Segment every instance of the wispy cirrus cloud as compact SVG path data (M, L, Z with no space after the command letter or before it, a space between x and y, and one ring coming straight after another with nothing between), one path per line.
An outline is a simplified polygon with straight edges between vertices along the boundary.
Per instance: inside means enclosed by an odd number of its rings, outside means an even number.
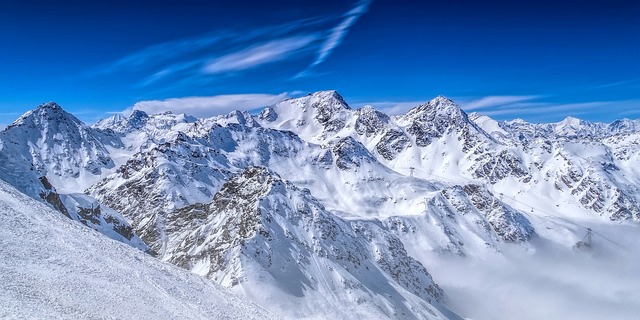
M537 96L537 98L525 99L521 100L513 99L511 103L489 104L480 108L468 109L464 110L472 111L502 120L509 120L517 118L522 118L528 121L541 121L545 122L561 120L568 116L581 117L588 120L592 118L601 121L612 121L617 119L612 116L623 114L635 115L640 114L640 99L599 101L573 101L565 102L547 101Z
M254 68L264 64L280 61L290 57L304 50L308 50L308 45L319 39L318 35L306 35L270 41L259 45L213 59L204 66L203 71L208 74L215 74L232 71L239 71Z
M117 74L127 73L130 78L138 79L134 87L147 87L152 85L169 84L173 86L184 86L206 83L219 79L223 76L248 72L269 64L293 62L302 59L311 60L304 71L288 70L290 78L309 76L308 70L324 62L329 56L342 42L349 30L363 14L367 12L372 0L360 0L348 12L334 16L320 16L288 22L284 24L256 27L251 30L221 30L195 37L177 40L159 44L138 51L93 71L92 75Z
M182 113L197 117L209 117L222 114L226 114L235 110L250 110L271 105L296 95L295 93L288 93L284 92L279 94L239 94L208 96L200 96L176 98L172 98L161 100L150 100L137 102L133 106L122 112L124 114L129 114L134 110L140 110L152 114L168 111L175 113Z
M556 115L563 118L567 116L600 112L604 110L616 110L615 114L619 114L618 110L625 110L633 107L637 110L640 106L640 100L613 100L611 101L595 101L585 102L563 103L544 102L518 103L513 104L497 109L485 111L482 113L490 116L507 115L543 115L547 117L550 115Z
M611 101L596 101L594 102L568 103L551 103L545 102L523 103L516 103L491 110L486 110L480 113L490 116L505 116L509 115L518 116L543 114L548 117L551 114L556 114L562 117L573 115L573 116L589 112L589 111L611 105L615 103Z
M606 83L594 86L593 89L601 89L613 87L623 86L632 84L636 84L640 82L640 79L632 79L628 80L620 81Z
M462 100L460 103L461 107L468 111L477 110L487 108L492 108L519 103L525 101L529 101L541 97L537 95L506 95L502 96L490 96L482 97L478 99L474 99L469 101Z
M99 74L111 73L135 69L143 69L158 64L169 63L173 60L200 50L209 48L223 41L233 37L234 33L229 31L220 31L213 33L207 34L197 37L177 40L159 44L146 48L126 56L110 64L99 67L93 72Z
M329 55L333 52L334 49L340 45L351 27L355 24L360 17L367 12L372 0L362 0L357 3L355 7L345 14L343 20L331 30L330 34L319 49L315 59L309 67L296 75L296 77L301 77L307 75L309 70L325 61Z

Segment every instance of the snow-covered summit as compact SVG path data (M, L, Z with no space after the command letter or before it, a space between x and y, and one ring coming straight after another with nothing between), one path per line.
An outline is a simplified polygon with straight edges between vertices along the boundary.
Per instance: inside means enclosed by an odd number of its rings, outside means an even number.
M426 103L417 106L408 111L405 116L413 118L417 116L421 116L425 113L430 114L438 114L447 115L453 118L466 117L466 114L455 102L448 98L440 95Z
M66 192L72 189L85 186L85 182L93 183L99 178L103 170L114 168L115 164L105 146L101 135L71 114L65 111L57 104L51 102L42 105L24 114L0 133L0 140L4 141L2 151L8 157L5 167L11 166L16 174L34 172L35 178L45 176L62 192ZM40 181L30 181L38 186ZM20 189L26 192L26 187ZM6 177L11 181L15 179ZM24 181L18 184L23 185Z
M35 127L42 129L49 124L63 124L79 126L84 125L79 119L64 110L56 102L48 102L40 105L34 109L26 112L6 128L5 130L15 127L26 126Z
M335 91L320 91L303 97L290 99L283 101L265 109L258 117L259 122L264 125L282 130L289 130L316 142L321 141L331 136L344 129L352 115L353 110L345 101L343 97Z
M133 129L138 129L145 125L146 121L148 120L149 116L146 112L138 110L134 110L128 117L122 114L115 114L110 117L100 120L93 125L94 128L105 130L114 130L112 131L123 133Z

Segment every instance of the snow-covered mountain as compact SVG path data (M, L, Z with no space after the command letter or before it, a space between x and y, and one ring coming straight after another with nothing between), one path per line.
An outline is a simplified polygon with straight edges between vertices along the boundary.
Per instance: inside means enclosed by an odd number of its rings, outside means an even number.
M50 102L44 104L20 117L1 132L3 163L3 179L19 187L20 190L32 196L38 196L42 189L37 180L40 176L45 176L61 192L78 191L98 181L105 170L114 168L115 164L105 146L113 144L118 146L118 141L111 140L86 125L74 116L66 112L57 104ZM24 176L24 172L34 172L27 177Z
M49 203L65 215L115 239L150 252L162 259L201 275L245 295L270 310L289 318L313 317L333 311L325 317L458 318L448 305L447 293L429 273L444 256L477 259L514 248L531 251L548 242L571 246L583 237L586 229L572 224L618 221L640 222L638 154L640 150L640 126L636 120L621 120L610 124L592 123L571 118L552 124L530 124L521 120L499 121L477 114L468 115L450 99L440 96L395 117L368 106L353 110L336 91L324 91L274 104L256 115L241 111L202 120L170 112L152 115L137 110L127 116L115 115L89 127L51 102L27 113L0 134L0 177L34 198Z
M517 192L528 192L541 193L546 189L556 189L555 199L572 197L570 201L585 209L613 220L640 220L640 208L637 195L638 176L635 163L636 158L632 155L639 132L631 120L616 121L610 124L594 123L569 117L559 123L545 124L532 124L519 120L498 122L485 116L473 115L474 120L491 135L518 147L529 161L529 166L535 184L531 186L521 186Z
M118 213L99 203L89 196L75 193L82 192L84 188L98 181L103 176L115 169L115 164L110 155L108 148L122 147L121 141L115 137L104 134L87 126L74 116L66 112L57 104L50 102L26 113L0 132L0 179L6 181L33 198L43 200L68 217L118 240L145 251L150 249L137 235L128 222Z
M378 220L344 220L328 212L309 192L281 179L277 174L263 167L250 167L225 183L210 203L187 206L177 211L172 218L175 245L165 256L167 261L213 279L240 292L247 292L253 300L281 314L288 314L297 318L322 313L325 317L358 318L396 317L407 319L440 319L445 317L439 309L450 314L440 303L445 299L443 293L422 265L407 254L400 240L386 230Z

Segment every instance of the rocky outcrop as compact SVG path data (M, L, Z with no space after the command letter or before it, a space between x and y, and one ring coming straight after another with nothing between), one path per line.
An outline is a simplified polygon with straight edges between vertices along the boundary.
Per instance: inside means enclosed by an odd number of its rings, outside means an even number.
M376 161L374 157L369 152L362 144L351 137L345 137L333 143L332 152L334 156L336 166L342 170L348 170L357 168L366 162L370 163Z
M502 202L481 186L473 184L463 186L462 190L475 209L481 212L496 233L503 241L515 243L525 242L535 235L535 230L530 221L520 212L510 207Z
M384 134L380 140L376 145L375 149L380 156L387 160L393 160L396 156L407 148L411 146L411 142L404 132L396 129L390 129Z

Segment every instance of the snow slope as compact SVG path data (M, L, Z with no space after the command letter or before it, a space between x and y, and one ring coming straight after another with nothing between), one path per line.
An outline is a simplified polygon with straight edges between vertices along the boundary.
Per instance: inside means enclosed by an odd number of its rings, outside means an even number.
M0 294L0 318L82 318L119 319L129 318L144 319L275 319L270 313L221 287L196 275L157 260L140 251L119 243L67 219L47 206L28 197L4 182L0 181Z

